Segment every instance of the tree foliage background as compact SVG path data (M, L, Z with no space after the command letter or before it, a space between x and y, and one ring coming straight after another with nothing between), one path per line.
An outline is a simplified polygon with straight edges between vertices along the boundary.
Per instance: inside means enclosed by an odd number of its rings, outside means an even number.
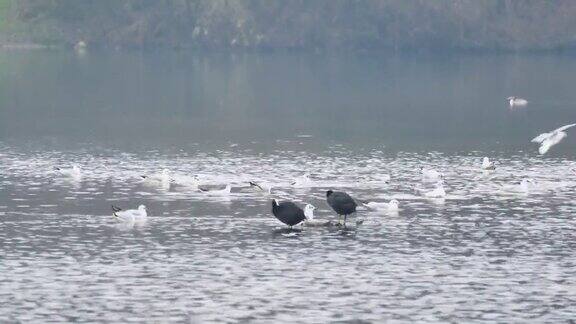
M0 19L10 23L0 22L0 32L5 40L50 43L72 44L82 39L93 45L131 47L229 47L252 48L347 48L356 49L379 48L480 49L531 50L572 48L576 46L576 1L571 0L328 0L0 0Z

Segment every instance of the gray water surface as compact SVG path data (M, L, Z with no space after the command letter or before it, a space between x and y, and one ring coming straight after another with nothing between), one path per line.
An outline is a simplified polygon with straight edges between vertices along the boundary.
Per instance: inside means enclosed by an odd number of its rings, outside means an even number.
M576 317L576 207L576 134L571 134L545 156L539 156L531 137L576 120L574 81L576 60L569 56L422 56L270 54L142 53L90 52L83 56L62 52L1 52L0 57L0 321L5 322L274 322L388 321L409 322L564 322ZM347 231L338 227L310 228L289 236L270 212L272 197L316 205L316 218L330 220L337 218L324 201L326 189L344 190L360 200L385 202L393 198L400 200L399 212L359 210ZM141 175L155 175L167 168L175 178L197 175L209 189L233 185L230 195L210 195L176 183L163 184L143 182ZM430 190L430 184L422 183L421 165L444 172L447 195L444 199L426 199L420 190ZM111 215L110 204L133 208L145 203L150 216L145 224L121 224ZM526 108L509 110L505 97L519 94L531 102ZM53 169L57 166L68 168L75 163L83 169L81 178L66 177ZM496 172L483 172L479 165L485 155L499 162ZM249 188L249 180L274 185L270 195ZM523 178L533 178L537 185L524 192L518 185ZM308 173L312 182L295 188L293 179Z

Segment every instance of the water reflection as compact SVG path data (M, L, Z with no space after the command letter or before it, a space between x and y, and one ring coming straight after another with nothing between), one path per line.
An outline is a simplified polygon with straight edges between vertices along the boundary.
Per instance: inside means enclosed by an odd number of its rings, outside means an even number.
M24 55L13 53L0 53L0 61L7 62L0 71L0 79L12 81L2 86L0 118L0 138L41 138L44 145L74 145L86 142L121 147L126 151L140 147L162 151L178 147L187 150L190 146L241 145L257 142L257 150L274 148L278 140L295 139L295 146L305 146L315 137L315 143L351 143L362 146L371 145L397 150L448 150L461 149L505 150L511 146L532 149L527 140L544 130L555 128L576 119L572 104L575 100L568 86L576 67L571 57L520 56L414 57L335 55L327 58L304 54L244 55L168 53L94 53L79 60L71 53L37 52ZM522 110L508 111L506 99L512 93L530 94L531 104ZM567 153L566 145L556 152Z

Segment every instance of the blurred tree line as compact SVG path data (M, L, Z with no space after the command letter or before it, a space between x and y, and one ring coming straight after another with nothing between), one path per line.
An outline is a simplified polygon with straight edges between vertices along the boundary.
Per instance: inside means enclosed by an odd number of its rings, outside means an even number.
M576 45L576 0L332 0L0 0L11 1L9 17L19 29L4 28L4 34L11 33L11 38L25 38L31 42L72 44L82 39L91 45L121 47L199 47L282 48L345 48L358 49L381 48L399 49L414 48L438 49L537 50L572 48Z

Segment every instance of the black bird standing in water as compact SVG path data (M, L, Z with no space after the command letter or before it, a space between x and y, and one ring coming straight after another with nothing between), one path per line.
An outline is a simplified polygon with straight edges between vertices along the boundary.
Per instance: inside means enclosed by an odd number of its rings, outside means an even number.
M292 202L283 202L279 203L275 198L272 202L272 211L275 217L282 222L287 225L291 228L305 220L306 218L302 209Z
M326 193L327 201L328 205L338 214L339 218L339 224L340 222L340 216L344 214L344 227L346 224L347 216L355 212L356 210L357 204L354 199L344 192L335 192L329 189Z

